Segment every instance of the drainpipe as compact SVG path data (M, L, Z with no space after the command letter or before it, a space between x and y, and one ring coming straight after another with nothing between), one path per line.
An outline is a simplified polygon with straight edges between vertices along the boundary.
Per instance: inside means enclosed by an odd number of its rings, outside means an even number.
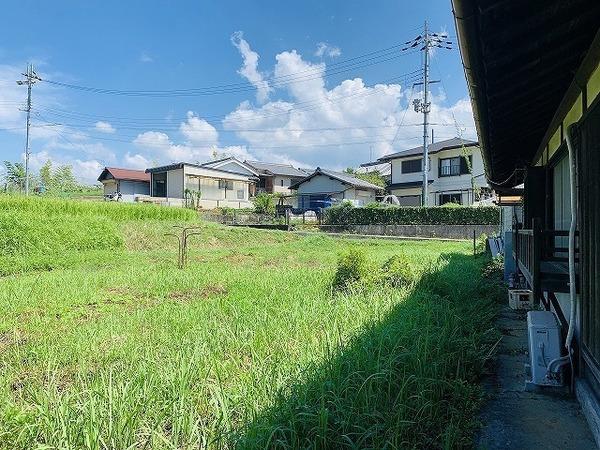
M571 363L571 369L573 372L572 350L572 346L578 303L576 288L575 255L575 238L577 223L577 169L575 153L572 144L569 127L566 133L566 141L567 145L570 171L570 197L571 219L569 231L568 258L569 283L570 305L570 310L569 325L565 345L568 352L567 356L555 359L548 366L548 372L553 371L553 366L557 364L556 372L562 366L569 362Z

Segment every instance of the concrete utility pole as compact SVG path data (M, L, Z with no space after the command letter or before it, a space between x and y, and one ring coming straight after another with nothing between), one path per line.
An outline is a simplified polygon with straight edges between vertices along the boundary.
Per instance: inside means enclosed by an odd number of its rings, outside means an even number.
M428 172L429 168L428 147L428 123L430 108L430 102L428 102L428 91L429 59L429 36L427 26L427 21L425 21L424 28L424 39L425 43L424 48L424 62L423 85L424 99L422 104L422 108L424 120L423 137L423 177L422 200L422 206L428 206Z
M28 64L26 73L22 73L26 80L19 80L15 83L19 85L27 85L28 89L27 103L25 111L27 112L26 125L26 134L25 157L25 195L29 195L29 168L30 146L30 117L32 101L31 102L32 87L37 81L41 81L41 79L35 72L32 64Z
M427 21L425 21L423 34L418 36L414 39L405 43L408 46L401 50L405 51L421 45L420 51L424 51L423 58L423 82L414 84L423 84L423 99L416 99L413 101L414 111L423 113L423 162L422 167L423 173L422 202L422 206L428 206L428 198L429 144L429 114L431 110L431 103L429 99L428 87L430 83L435 83L440 81L429 81L429 50L434 47L451 49L450 45L451 41L446 41L447 33L429 33Z

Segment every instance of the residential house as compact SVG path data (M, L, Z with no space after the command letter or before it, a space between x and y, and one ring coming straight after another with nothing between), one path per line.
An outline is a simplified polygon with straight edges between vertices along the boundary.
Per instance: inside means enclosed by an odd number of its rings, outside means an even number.
M252 207L250 200L250 186L256 182L256 178L252 175L196 164L181 162L164 166L145 169L151 178L150 185L150 195L153 200L166 204L179 206L185 204L186 192L201 192L201 198L198 204L203 208L229 207L238 208Z
M316 210L320 208L324 208L343 201L350 201L356 206L363 206L376 200L376 193L383 190L381 187L360 179L350 174L318 168L313 173L290 186L291 190L295 191L297 198L297 205L299 209L306 210Z
M429 205L441 205L452 202L464 205L471 205L480 199L481 195L490 195L490 190L484 176L483 163L480 150L477 142L457 138L431 143L428 147L429 160L428 187L428 197ZM391 171L390 183L387 188L391 194L396 195L403 206L418 206L422 204L423 168L423 146L413 148L386 155L376 160L377 164L388 163Z
M138 195L150 195L150 175L143 170L135 170L109 167L105 167L98 178L98 182L102 182L105 196L111 196L120 193L122 201L129 202L133 202Z
M258 179L260 173L251 166L246 163L241 161L234 157L226 157L206 162L201 164L202 167L212 168L245 175L250 176L256 177Z
M522 213L513 215L514 251L505 258L514 257L538 304L546 310L551 311L562 326L563 339L571 339L569 363L575 375L575 391L599 444L600 438L600 288L599 277L600 237L600 2L589 0L574 1L548 0L543 4L498 0L453 0L457 31L488 183L500 196L515 197L518 193L517 186L524 182Z
M257 193L265 192L267 193L289 195L292 193L289 187L306 177L310 173L304 170L296 168L288 164L280 164L246 160L243 162L253 168L259 175L259 180L257 186Z

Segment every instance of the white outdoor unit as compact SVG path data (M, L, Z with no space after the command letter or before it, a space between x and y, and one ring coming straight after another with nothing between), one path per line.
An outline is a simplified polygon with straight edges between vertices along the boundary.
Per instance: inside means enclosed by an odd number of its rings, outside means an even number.
M550 311L528 311L527 316L529 347L530 363L527 367L531 376L531 380L526 381L526 388L533 388L536 386L562 386L562 380L548 373L548 367L551 361L561 357L561 344L560 325L557 320L555 315Z

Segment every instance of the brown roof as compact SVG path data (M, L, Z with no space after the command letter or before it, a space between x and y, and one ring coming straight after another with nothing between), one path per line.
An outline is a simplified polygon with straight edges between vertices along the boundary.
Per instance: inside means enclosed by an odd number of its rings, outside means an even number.
M145 172L144 170L138 170L106 167L101 174L98 179L99 182L106 178L106 175L109 174L116 180L124 180L146 182L150 182L150 174Z

